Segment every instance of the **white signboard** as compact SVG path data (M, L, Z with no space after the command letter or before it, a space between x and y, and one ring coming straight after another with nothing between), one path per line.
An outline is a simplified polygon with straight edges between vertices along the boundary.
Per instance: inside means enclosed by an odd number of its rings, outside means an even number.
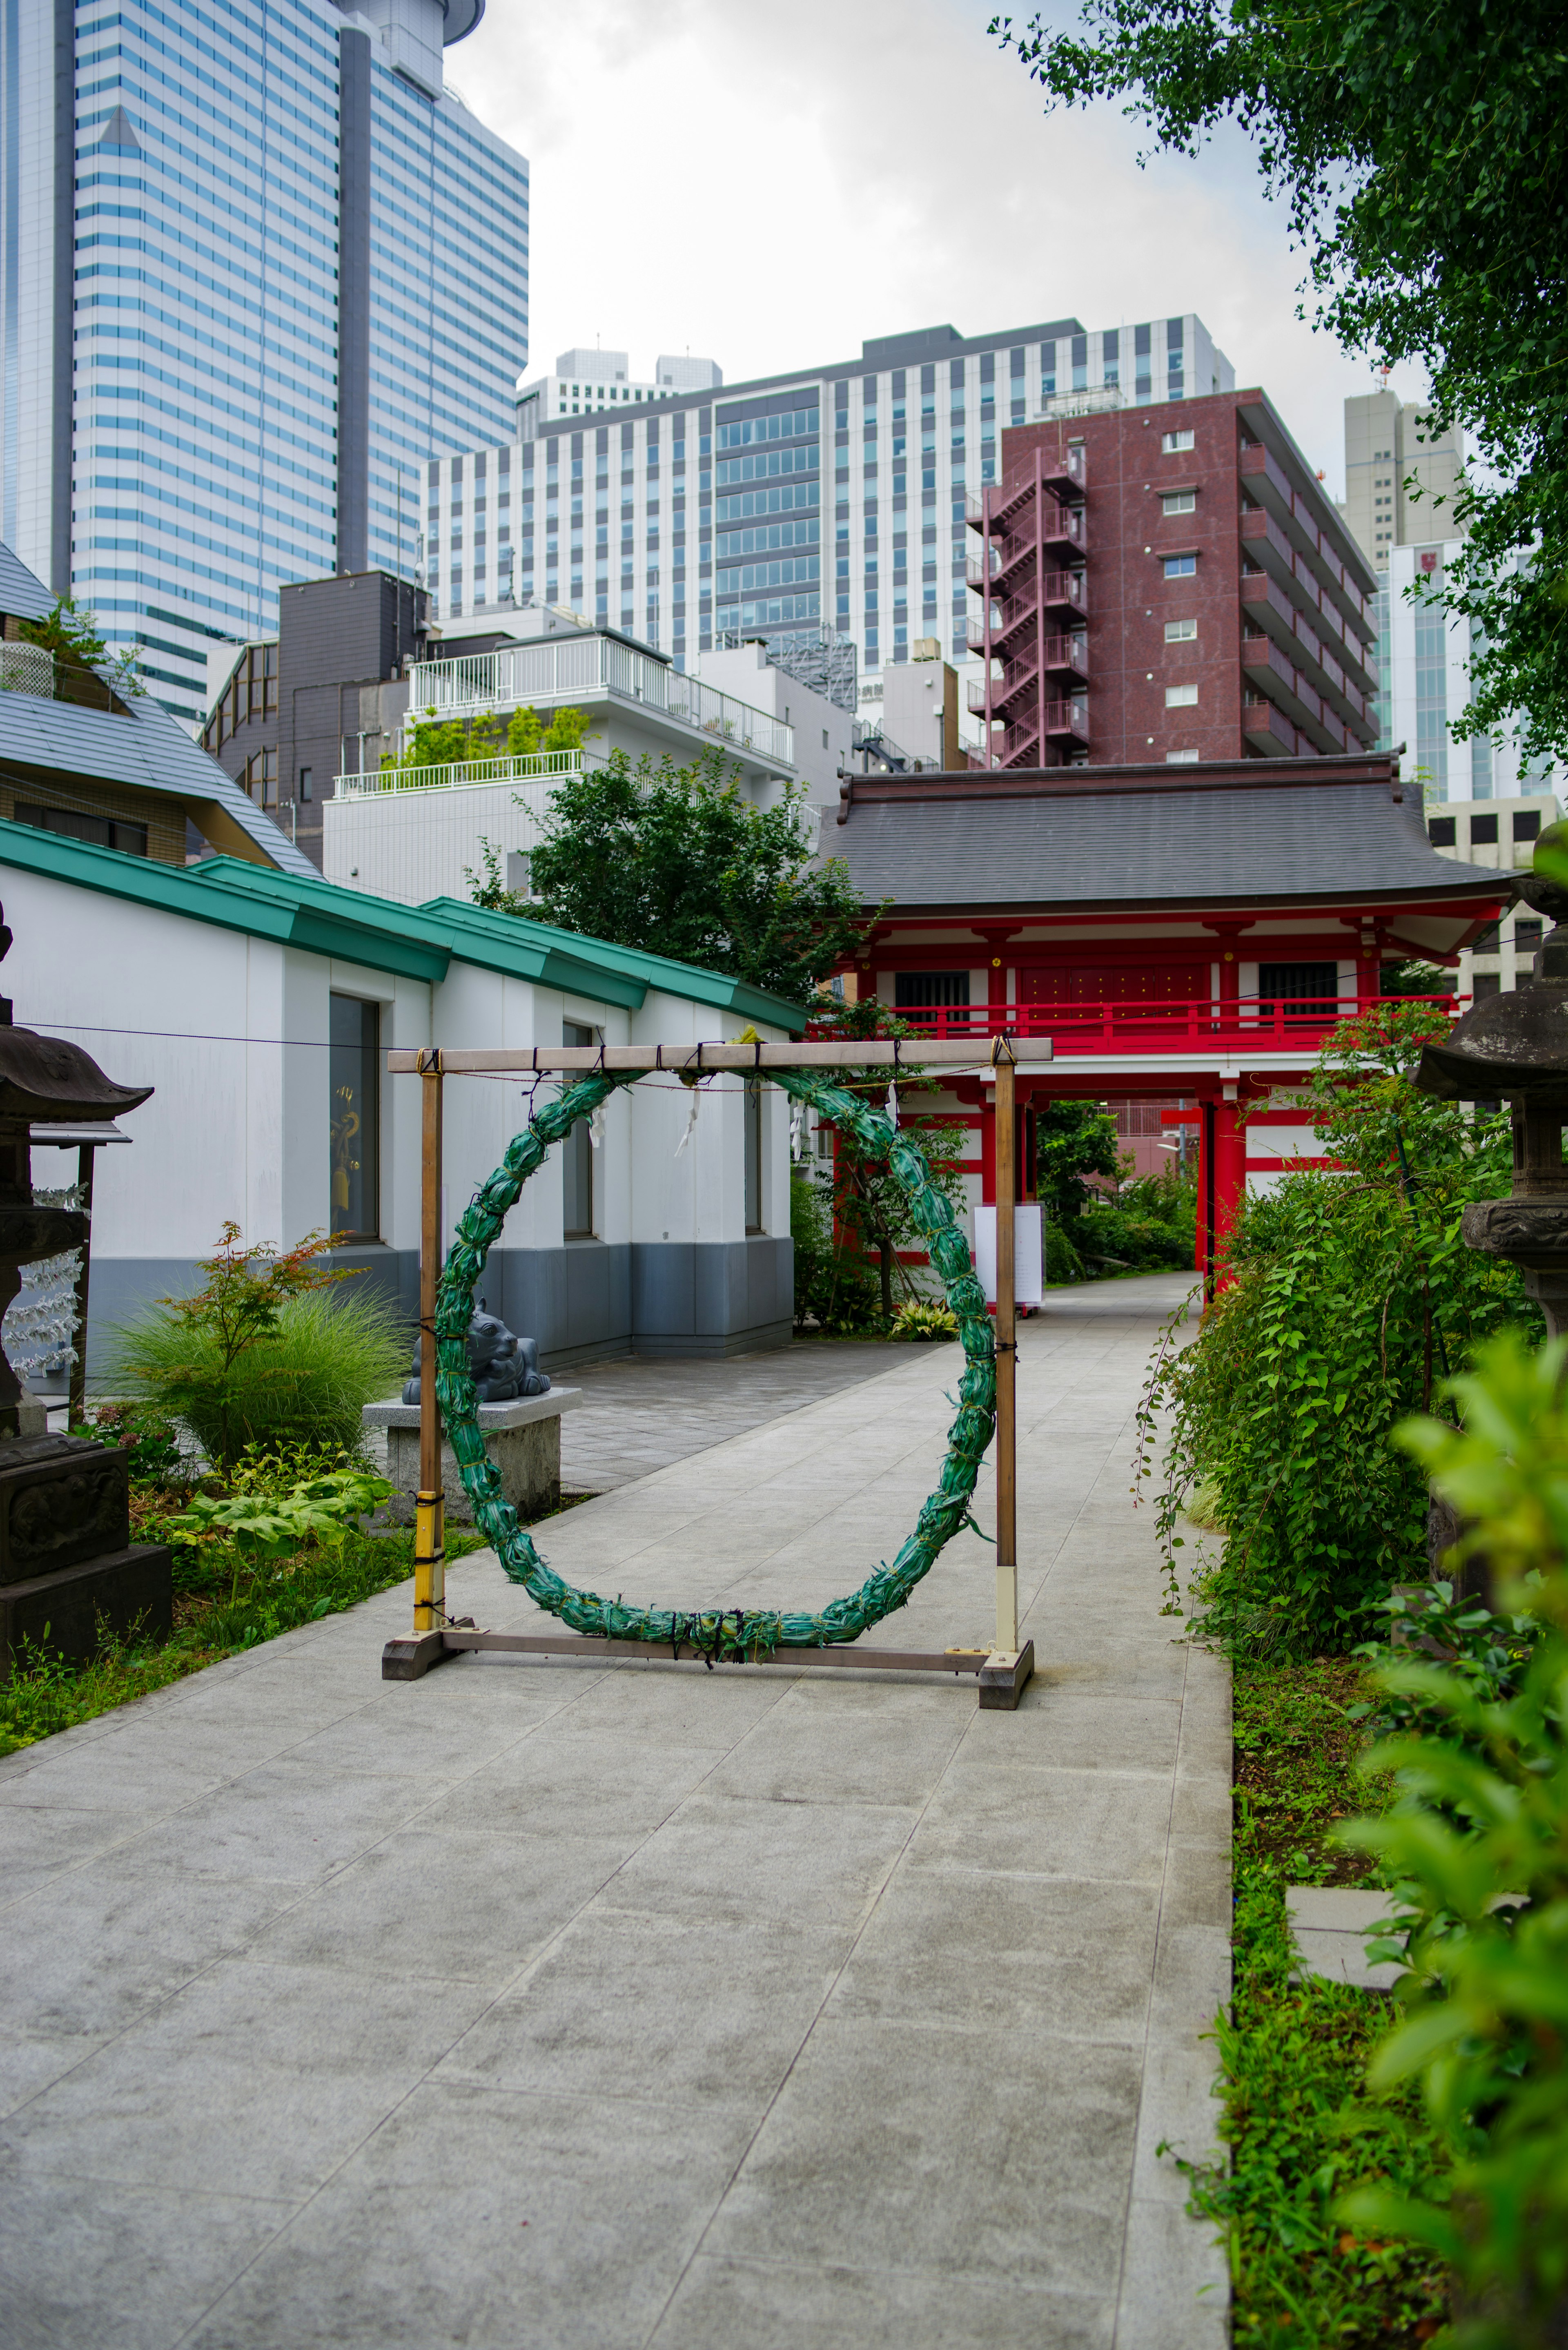
M1014 1207L1014 1303L1039 1305L1044 1300L1044 1274L1042 1208L1037 1202ZM996 1211L994 1206L977 1205L975 1209L975 1270L984 1287L988 1303L996 1303Z

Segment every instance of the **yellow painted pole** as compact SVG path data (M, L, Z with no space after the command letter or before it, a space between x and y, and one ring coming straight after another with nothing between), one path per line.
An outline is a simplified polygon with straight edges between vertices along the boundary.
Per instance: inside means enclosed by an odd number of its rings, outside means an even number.
M420 1294L421 1376L420 1467L416 1511L414 1631L416 1635L438 1630L444 1621L444 1538L441 1427L436 1393L437 1357L434 1322L441 1250L441 1211L442 1118L442 1076L440 1053L432 1050L421 1055L422 1129Z
M1001 1651L1016 1652L1019 1647L1016 1545L1016 1347L1014 1217L1015 1197L1015 1098L1014 1054L1011 1038L1005 1033L995 1039L992 1050L995 1077L994 1130L996 1229L996 1647Z

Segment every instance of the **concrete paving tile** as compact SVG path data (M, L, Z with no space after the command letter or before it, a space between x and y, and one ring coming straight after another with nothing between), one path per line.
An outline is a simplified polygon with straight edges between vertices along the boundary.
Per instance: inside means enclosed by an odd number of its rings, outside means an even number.
M278 2232L291 2215L289 2205L192 2190L174 2194L131 2183L40 2178L8 2182L0 2199L0 2272L5 2275L3 2330L7 2350L88 2350L112 2343L115 2350L165 2350L181 2341L228 2283Z
M429 1799L429 1784L415 1774L339 1773L329 1780L309 1767L285 1760L270 1762L184 1809L164 1847L182 1867L194 1872L306 1884L324 1876L415 1814Z
M815 2027L710 2229L703 2251L718 2255L927 2272L976 2271L1036 2286L1103 2297L1114 2291L1120 2262L1121 2220L1135 2136L1139 2064L1135 2050L1040 2036L986 2051L940 2028L826 2019Z
M1125 2262L1118 2301L1115 2338L1116 2350L1228 2350L1228 2275L1223 2256L1208 2224L1189 2219L1179 2205L1139 2196L1129 2205Z
M691 2263L648 2347L652 2350L826 2350L826 2345L853 2343L858 2350L1111 2350L1114 2307L1111 2300L1052 2293L971 2271L936 2279L929 2271L909 2273L838 2264L815 2268L701 2254Z
M211 1758L187 1762L173 1737L167 1737L162 1751L144 1741L127 1752L127 1742L115 1742L112 1771L105 1771L98 1749L78 1747L67 1755L45 1755L36 1767L5 1792L11 1804L79 1809L90 1806L103 1814L123 1815L129 1822L149 1822L179 1811L219 1785L228 1773Z
M421 2350L460 2342L466 2350L630 2350L647 2341L745 2146L746 2123L708 2107L701 2115L618 2101L524 2095L443 2082L422 2085L390 2116L190 2336L191 2350Z
M1137 1771L1169 1773L1174 1766L1180 1727L1179 1703L1158 1699L1129 1699L1087 1690L1065 1679L1036 1674L1040 1686L1031 1703L1031 1715L1039 1717L1041 1739L1031 1747L1031 1759L1041 1758L1060 1768Z
M1212 2040L1193 2039L1180 2045L1168 2036L1151 2035L1141 2085L1132 2194L1185 2209L1190 2188L1175 2158L1192 2162L1223 2161L1226 2158L1217 2133L1222 2112L1216 2085L1219 2058Z
M295 1742L287 1751L289 1762L327 1776L342 1772L406 1774L437 1783L462 1779L539 1733L570 1701L564 1693L537 1680L460 1696L441 1691L442 1679L472 1680L447 1665L416 1684L388 1684L388 1703L367 1706Z
M777 1706L715 1768L706 1788L708 1794L780 1801L908 1805L920 1802L934 1788L967 1729L972 1700L963 1689L898 1681L884 1687L869 1680L828 1683L824 1678L795 1682Z
M6 2022L42 2036L110 2035L123 2031L217 1960L243 1950L294 1895L288 1887L192 1875L167 1858L156 1839L144 1839L48 1882L6 1913L0 1927L0 1963L5 1968Z
M410 2093L488 2001L490 1993L471 1984L421 1978L403 1984L324 1969L262 1965L241 1960L223 1962L0 2124L0 2148L23 2179L58 2176L295 2202L319 2187Z
M78 2034L57 2037L36 2035L8 2018L5 2033L0 2039L0 2118L14 2112L96 2053L107 2042L107 2034Z
M1112 1883L970 1875L905 1868L895 1874L857 1943L829 2006L834 2019L903 2020L1001 2036L1058 2033L1082 2038L1140 2043L1146 2030L1158 1920L1156 1890Z
M369 1974L397 1981L424 1976L497 1988L509 1981L611 1878L636 1840L628 1832L576 1825L525 1834L498 1832L477 1809L467 1826L395 1831L356 1861L292 1904L249 1947L257 1961L344 1970L355 1977Z
M914 1810L844 1803L828 1810L817 1804L709 1796L692 1797L642 1846L616 1878L617 1906L726 1921L857 1929L907 1842L917 1815Z
M109 1810L26 1804L7 1793L7 1798L0 1801L0 1919L16 1904L29 1897L39 1886L128 1840L133 1825Z
M911 1844L910 1867L1118 1880L1157 1886L1164 1867L1170 1795L1168 1783L1157 1775L1030 1768L1015 1761L977 1756L971 1742L945 1776ZM997 1713L994 1723L1012 1719Z
M848 1930L801 1929L778 1920L764 1924L622 1908L619 1878L578 1915L526 1977L479 2017L432 2077L468 2079L490 2087L680 2105L722 2105L758 2119L793 2062L851 1945Z
M1161 1904L1162 1921L1168 1929L1192 1925L1203 1928L1222 1924L1228 1931L1231 1910L1231 1866L1230 1847L1210 1843L1173 1843L1168 1849Z

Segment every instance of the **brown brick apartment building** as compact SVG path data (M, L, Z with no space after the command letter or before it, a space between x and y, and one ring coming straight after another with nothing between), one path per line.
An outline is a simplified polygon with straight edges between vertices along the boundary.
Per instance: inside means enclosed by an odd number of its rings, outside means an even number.
M974 763L1009 768L1313 756L1364 751L1375 743L1374 574L1263 391L1251 389L1150 407L1055 419L1003 432L1002 481L968 503L979 551L970 561L971 585L990 592L970 629L971 649L986 656L986 678L970 687L971 709L986 720L986 745Z

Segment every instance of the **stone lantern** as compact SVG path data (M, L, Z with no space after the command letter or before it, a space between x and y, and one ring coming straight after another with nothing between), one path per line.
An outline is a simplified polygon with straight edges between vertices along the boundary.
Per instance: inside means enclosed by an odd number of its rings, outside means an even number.
M168 1547L130 1542L128 1462L118 1448L47 1431L45 1410L29 1398L0 1349L0 1679L7 1677L17 1656L47 1648L72 1659L94 1654L105 1631L166 1637L171 1619L171 1563ZM87 1238L87 1219L76 1211L34 1202L30 1169L31 1126L36 1121L103 1126L147 1099L152 1088L118 1086L75 1044L11 1025L9 1003L0 998L0 1315L18 1291L22 1264L81 1245ZM0 921L0 957L8 950L12 936Z
M1520 1264L1527 1291L1542 1306L1550 1337L1568 1327L1568 1170L1563 1161L1563 1137L1568 1119L1568 885L1542 870L1542 856L1568 869L1568 821L1548 828L1536 845L1533 871L1512 883L1518 898L1552 921L1524 986L1478 1003L1441 1043L1426 1045L1416 1080L1418 1088L1447 1099L1509 1101L1512 1113L1513 1179L1508 1198L1473 1203L1464 1211L1461 1230L1467 1244Z

